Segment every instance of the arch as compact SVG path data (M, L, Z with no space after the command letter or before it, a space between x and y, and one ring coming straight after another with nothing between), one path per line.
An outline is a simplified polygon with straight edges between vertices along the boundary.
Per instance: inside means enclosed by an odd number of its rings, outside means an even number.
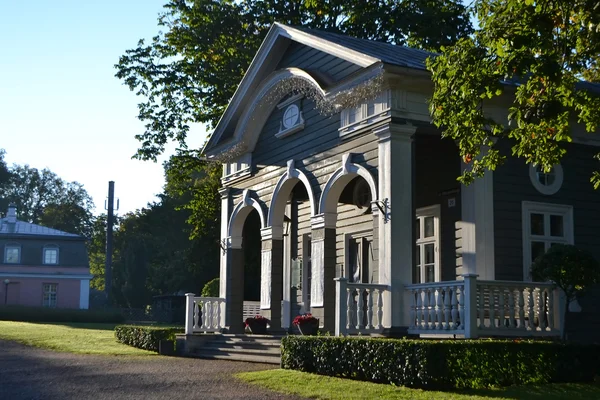
M234 238L240 238L242 234L244 223L249 213L254 209L258 212L261 224L261 229L266 227L265 221L266 221L263 208L259 202L259 201L251 197L248 189L244 190L242 199L234 208L228 224L228 236Z
M301 171L295 168L295 161L290 159L287 163L287 170L280 178L273 192L271 203L268 214L267 222L267 226L279 226L282 224L288 197L296 184L300 182L304 185L308 193L311 210L311 216L315 216L317 211L314 193L308 177Z
M269 92L281 82L287 79L294 78L303 80L316 90L318 94L324 97L325 93L317 81L307 72L298 68L286 68L274 72L266 78L256 90L254 95L249 100L247 105L239 118L234 134L235 141L242 142L242 136L248 136L244 139L246 151L253 151L261 131L267 120L275 107L286 94L284 93L278 96L274 95L269 95Z
M319 214L337 214L337 205L340 195L347 184L353 179L358 176L363 177L368 184L371 192L371 197L374 201L378 199L377 192L377 187L374 179L370 172L362 165L352 163L351 158L352 154L349 153L342 156L342 166L335 171L328 180L321 195L319 203Z

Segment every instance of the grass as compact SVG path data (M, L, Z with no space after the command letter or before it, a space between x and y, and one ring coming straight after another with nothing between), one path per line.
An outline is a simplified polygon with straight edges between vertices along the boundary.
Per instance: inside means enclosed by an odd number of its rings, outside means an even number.
M156 353L139 349L122 344L116 341L113 330L116 324L86 323L35 323L4 321L0 321L0 339L13 341L30 346L57 351L84 354L115 355L132 355L143 356L156 355Z
M596 399L600 398L600 384L555 384L540 386L524 386L496 389L453 392L427 391L383 384L378 384L312 374L296 371L279 369L236 374L236 377L249 383L267 388L277 392L298 395L302 397L325 400L368 399L378 399L453 400L489 400L493 399L504 400L536 399L553 400L566 399L571 400Z

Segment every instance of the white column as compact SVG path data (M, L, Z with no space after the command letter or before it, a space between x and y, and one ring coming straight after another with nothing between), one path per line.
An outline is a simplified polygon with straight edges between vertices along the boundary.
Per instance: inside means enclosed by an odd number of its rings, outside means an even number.
M82 309L88 309L89 307L89 299L90 287L89 282L91 281L87 279L84 279L80 280L80 301L79 308Z
M379 171L378 175L379 183L379 197L377 201L385 209L379 220L379 259L380 283L390 284L391 292L384 294L383 303L391 306L384 309L383 322L384 327L397 327L408 326L410 306L404 292L404 286L412 283L412 274L414 263L415 232L414 181L414 149L413 136L416 131L416 127L412 125L402 125L390 124L373 131L379 140Z
M323 307L324 303L325 271L325 229L335 229L337 214L322 213L311 218L311 228L313 233L311 241L311 307ZM320 235L314 235L315 231L320 232Z
M261 250L261 286L260 305L261 309L270 309L271 307L272 278L273 252L271 247L265 248L265 242L276 240L282 240L283 236L282 227L268 227L261 230L261 235L263 246Z
M226 297L227 274L228 256L227 248L230 244L228 239L229 235L228 229L229 219L231 213L230 188L223 188L218 191L221 196L221 256L220 260L219 291L221 299ZM221 311L223 315L225 311L223 307Z
M461 186L461 192L462 216L461 220L462 236L462 244L463 274L477 274L481 280L495 280L494 227L493 173L493 171L487 171L482 178L478 178L469 186ZM467 167L463 163L463 169Z

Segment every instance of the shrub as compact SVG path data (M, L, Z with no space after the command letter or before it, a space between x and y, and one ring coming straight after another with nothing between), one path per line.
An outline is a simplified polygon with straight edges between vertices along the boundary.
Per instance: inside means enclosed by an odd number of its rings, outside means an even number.
M63 322L86 323L121 323L125 320L123 316L119 311L103 310L58 309L58 308L35 307L13 306L4 306L0 308L0 320L27 322Z
M201 295L203 297L219 297L220 286L219 279L220 278L216 278L206 283L202 290Z
M484 388L529 384L539 384L555 382L573 382L592 381L598 372L599 346L584 346L545 341L515 340L422 340L366 338L287 336L282 341L282 368L340 377L419 388L437 389Z
M175 334L185 332L182 328L155 326L119 325L115 327L115 336L118 341L124 344L146 350L158 352L159 346L159 341L164 340L175 341Z

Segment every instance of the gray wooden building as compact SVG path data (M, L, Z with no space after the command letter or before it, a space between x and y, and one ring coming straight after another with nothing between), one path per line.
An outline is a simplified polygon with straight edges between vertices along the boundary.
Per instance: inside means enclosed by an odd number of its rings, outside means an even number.
M530 261L554 243L573 243L600 256L600 236L593 229L600 224L600 194L589 184L597 144L576 131L566 159L548 175L511 157L505 165L466 188L456 181L464 167L454 142L443 138L431 122L427 101L434 87L424 65L428 52L328 33L275 24L268 34L204 150L207 157L224 162L222 202L220 299L188 298L188 331L211 331L226 326L231 333L242 329L243 300L260 300L261 313L271 319L271 330L288 329L295 315L309 311L320 319L321 328L339 334L382 334L408 331L414 334L449 334L469 337L503 335L558 335L562 299L549 283L531 282ZM485 104L487 114L506 119L506 102ZM259 299L248 299L247 279L260 284ZM192 309L202 308L206 318L193 320ZM509 152L510 142L497 145ZM594 310L591 302L582 309Z

